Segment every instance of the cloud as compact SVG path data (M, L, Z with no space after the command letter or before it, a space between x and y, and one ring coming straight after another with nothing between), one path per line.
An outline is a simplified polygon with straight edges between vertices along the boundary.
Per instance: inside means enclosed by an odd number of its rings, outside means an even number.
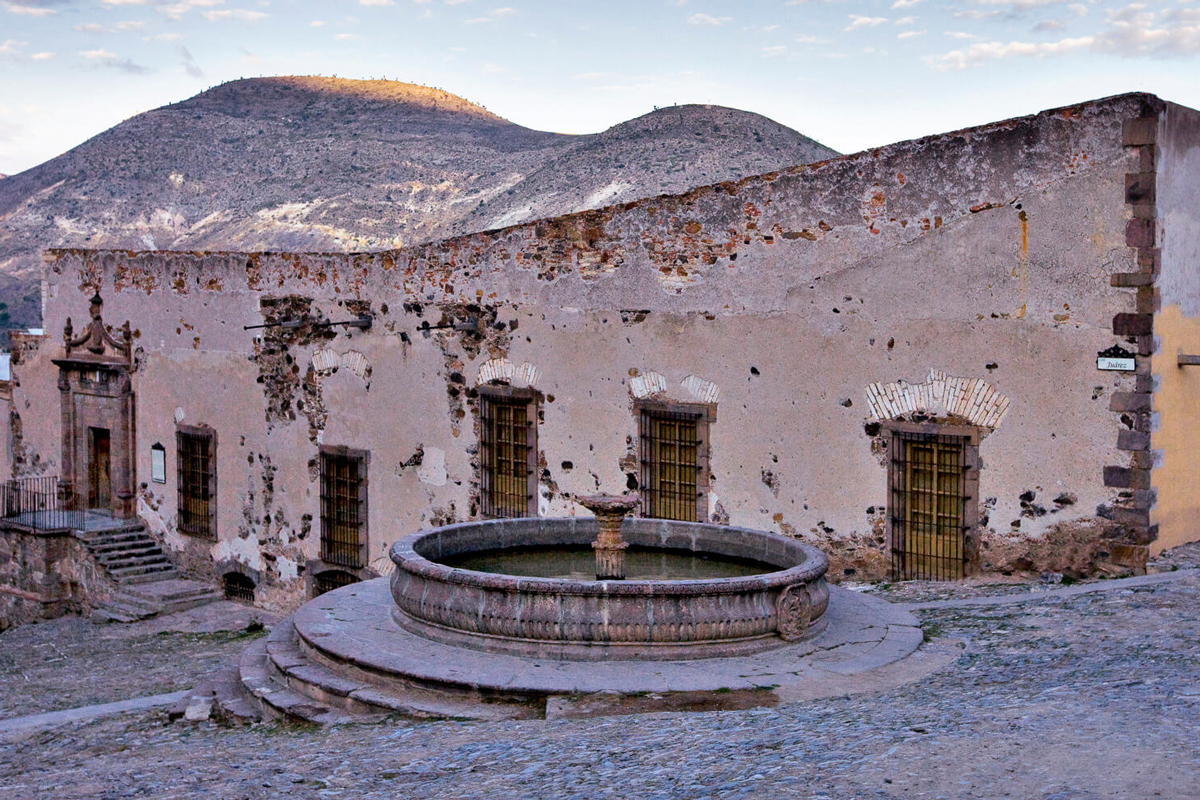
M493 22L493 19L489 17L478 17L465 20L463 24L467 25L471 25L489 23Z
M180 45L176 47L176 52L180 57L183 68L185 72L189 77L196 78L200 78L204 77L204 73L195 62L191 52L185 47Z
M0 55L17 55L20 51L28 42L10 39L0 42Z
M1064 55L1082 51L1131 58L1175 58L1200 54L1200 9L1175 7L1152 11L1144 5L1136 3L1108 13L1105 27L1094 35L1066 38L1053 42L1034 43L1014 41L1008 42L977 42L966 48L925 59L936 70L961 70L995 60L1015 57L1040 58Z
M108 29L97 23L87 23L73 26L73 30L78 32L93 33L102 33L107 32Z
M150 42L151 41L172 41L182 38L182 34L175 32L167 32L148 37L144 37L144 41Z
M687 18L689 24L701 26L719 26L732 21L732 18L727 16L723 17L717 17L704 13L696 13Z
M179 0L179 2L167 3L158 6L156 10L174 20L179 20L194 8L201 7L212 7L224 5L225 0Z
M50 16L58 13L57 9L42 5L34 4L36 0L30 0L26 3L17 3L10 0L5 0L4 5L5 9L11 13L39 17Z
M1059 31L1065 29L1066 24L1058 20L1050 19L1041 21L1034 27L1034 31L1039 32L1050 32Z
M319 20L315 20L310 23L310 27L321 27L327 24L323 21Z
M912 16L907 16L895 19L894 21L894 25L899 26L905 26L910 25L915 23L916 17Z
M394 0L359 0L359 4L363 6L390 6L395 5Z
M267 13L263 12L240 9L233 9L231 10L216 10L203 12L202 15L210 21L222 21L231 19L235 19L239 21L250 22L257 21L269 16Z
M491 15L495 17L505 17L514 15L518 12L510 7L502 7L492 11Z
M147 0L100 0L102 6L109 8L123 6L141 6L146 5Z
M976 35L968 32L958 31L947 31L943 34L950 38L968 40L979 38Z
M920 31L906 31L898 34L897 39L906 39L913 38L924 35L927 31L922 30Z
M891 7L894 9L900 9L913 7L921 2L921 0L895 0Z
M796 41L801 44L818 45L829 44L831 40L824 39L810 35L802 35L796 38Z
M333 39L342 41L351 40L357 38L355 34L349 33L340 33L334 35Z
M482 65L482 72L485 74L496 74L504 72L505 70L502 66L489 62L487 62Z
M762 55L769 58L778 57L786 55L788 48L783 45L777 45L775 46L766 46L761 48Z
M886 23L888 20L882 17L869 17L853 14L847 15L852 22L843 30L848 32L860 29L866 27L874 27Z
M96 50L79 51L79 55L86 59L95 62L98 67L113 69L131 74L147 74L151 72L150 68L136 63L129 59L119 59L115 54L103 49L94 49Z
M47 60L55 57L56 53L53 52L43 51L31 55L30 58L34 60Z
M602 72L591 72L578 74L572 76L572 80L594 80L609 77L612 73Z

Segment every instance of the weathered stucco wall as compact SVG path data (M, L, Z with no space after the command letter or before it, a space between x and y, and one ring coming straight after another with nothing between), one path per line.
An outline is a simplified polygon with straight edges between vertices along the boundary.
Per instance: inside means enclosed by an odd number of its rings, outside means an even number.
M1200 366L1178 366L1178 354L1200 355L1200 112L1167 103L1158 125L1157 182L1158 233L1161 243L1161 270L1156 280L1160 307L1154 318L1154 331L1158 344L1152 365L1157 384L1153 403L1157 426L1150 439L1157 463L1152 474L1156 500L1151 520L1159 526L1159 537L1152 548L1157 551L1200 538Z
M1141 113L1142 97L1129 96L912 142L775 174L395 252L352 255L59 252L46 266L45 324L51 332L85 317L88 297L99 288L109 324L131 320L137 347L138 467L144 517L197 570L213 559L255 575L265 604L293 605L302 592L301 568L318 554L317 443L370 450L370 559L380 559L395 538L420 527L477 515L476 382L488 361L502 358L540 393L541 514L574 514L573 493L623 490L636 468L634 394L656 373L664 378L666 398L689 402L718 396L712 435L711 518L794 534L830 550L836 575L881 576L885 568L886 467L875 440L868 385L925 381L932 370L985 382L1007 402L1006 416L981 442L982 566L997 569L1086 569L1121 528L1094 515L1117 494L1103 486L1100 466L1118 459L1110 395L1132 388L1133 375L1096 372L1095 353L1113 344L1112 321L1129 300L1108 278L1135 266L1126 240L1125 174L1138 168L1122 144L1122 122ZM218 543L200 541L175 533L175 423L212 426L218 437ZM370 331L324 328L242 330L244 326L295 318L344 321L366 311L375 317ZM16 391L44 399L56 373L31 361ZM58 419L47 413L34 431L25 423L26 446L54 454ZM167 449L167 483L148 485L151 444ZM482 318L486 334L416 328L469 317Z

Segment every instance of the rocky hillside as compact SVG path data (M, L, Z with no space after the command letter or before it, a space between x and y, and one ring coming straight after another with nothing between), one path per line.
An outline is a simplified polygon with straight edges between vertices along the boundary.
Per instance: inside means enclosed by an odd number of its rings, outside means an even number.
M38 324L40 251L53 246L112 247L144 249L348 250L389 248L642 198L828 158L835 152L762 116L723 107L691 105L661 109L597 134L573 136L534 131L514 124L447 92L398 82L282 77L234 81L175 104L138 115L52 160L0 182L0 298L14 325Z

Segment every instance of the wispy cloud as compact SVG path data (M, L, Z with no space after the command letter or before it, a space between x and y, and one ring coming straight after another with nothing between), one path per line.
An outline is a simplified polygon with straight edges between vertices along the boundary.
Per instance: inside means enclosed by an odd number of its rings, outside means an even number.
M152 71L149 67L136 63L127 58L121 60L112 52L102 49L79 51L78 55L92 62L98 67L117 70L131 74L146 74Z
M196 63L190 51L185 46L179 45L176 49L177 54L179 55L184 72L190 77L195 78L200 78L204 77L204 72Z
M720 26L728 23L732 21L732 17L725 16L721 17L716 17L706 13L697 13L688 17L687 22L692 25L705 26Z
M779 57L786 55L788 48L783 45L778 45L774 46L766 46L761 48L762 57L772 58Z
M10 0L3 0L4 8L11 13L39 17L50 16L58 13L57 9L50 7L51 4L45 4L39 3L35 0L30 0L24 3L13 2Z
M232 19L247 22L258 21L270 15L264 12L241 9L225 9L223 10L215 10L203 12L202 16L210 21L222 21Z
M843 30L849 32L861 29L867 27L874 27L885 23L889 20L883 17L870 17L853 14L847 15L850 20L850 24Z
M359 4L363 6L390 6L395 5L395 0L359 0Z
M180 0L176 2L165 3L158 6L156 10L174 20L178 20L195 8L209 8L224 5L225 0Z
M1131 58L1175 58L1200 54L1200 9L1179 7L1151 10L1143 4L1136 3L1108 13L1104 28L1093 35L1065 38L1051 42L976 42L965 48L926 58L926 63L938 70L961 70L996 60L1011 58L1042 58L1087 52Z

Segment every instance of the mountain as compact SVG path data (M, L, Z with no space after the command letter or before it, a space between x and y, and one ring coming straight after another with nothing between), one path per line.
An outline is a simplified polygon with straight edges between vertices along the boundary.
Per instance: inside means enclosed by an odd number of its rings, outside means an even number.
M690 105L660 109L597 134L567 135L525 129L446 91L406 83L309 77L244 79L220 85L185 101L140 114L41 165L0 181L0 296L15 326L38 324L40 251L54 246L140 249L353 250L393 248L656 195L830 158L837 153L763 116L718 106Z

